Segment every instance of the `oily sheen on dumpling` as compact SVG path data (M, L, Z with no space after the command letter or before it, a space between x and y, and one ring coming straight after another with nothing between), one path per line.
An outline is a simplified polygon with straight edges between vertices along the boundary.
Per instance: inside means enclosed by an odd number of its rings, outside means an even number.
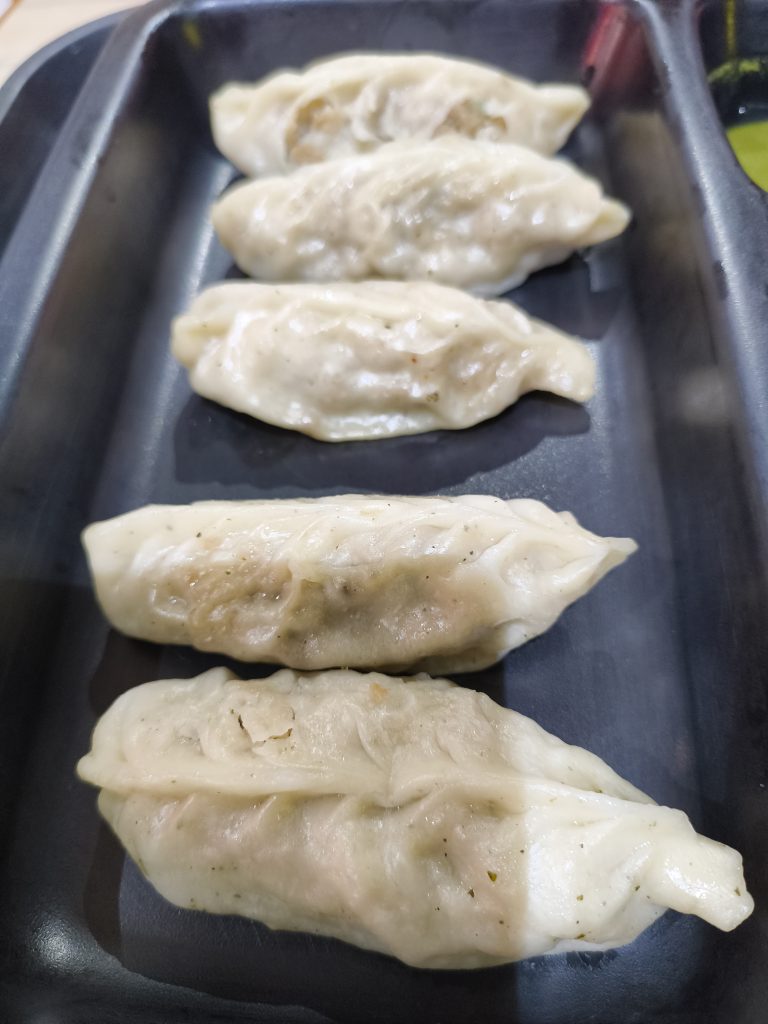
M387 142L410 139L423 141L453 133L490 142L516 143L548 155L560 148L589 105L589 95L579 87L567 85L536 85L486 65L432 54L353 54L320 61L300 72L283 70L255 84L229 83L213 94L210 104L212 133L220 151L248 176L284 173L304 164L368 152Z
M498 294L520 283L534 270L562 261L575 250L613 238L625 229L629 212L619 202L605 197L600 185L563 160L546 158L520 146L492 144L450 137L426 144L392 143L368 154L307 166L287 176L272 177L234 185L212 208L212 219L219 237L245 274L266 281L341 281L380 277L399 280L431 280L488 295Z
M500 707L484 695L441 680L393 678L339 670L304 676L285 669L267 679L243 682L221 668L195 678L148 683L122 695L97 724L90 753L78 763L80 777L100 788L99 808L143 873L164 897L182 907L255 918L272 927L330 935L424 968L475 968L547 953L615 947L631 941L669 907L730 931L752 911L738 852L696 834L684 812L658 806L587 751L564 743L521 715Z
M172 353L189 370L191 386L201 395L265 421L330 441L376 438L471 426L502 411L523 393L540 388L580 402L592 397L595 366L585 346L508 303L482 301L458 290L427 283L379 282L328 285L302 284L276 286L232 281L211 287L196 299L188 313L174 320Z
M636 549L633 540L599 537L582 528L569 513L556 513L539 502L525 499L506 501L489 496L415 497L350 495L314 499L203 502L180 506L148 506L86 528L83 539L99 603L112 625L130 636L161 643L187 644L247 661L272 662L306 670L338 666L456 672L482 668L548 628L566 608Z

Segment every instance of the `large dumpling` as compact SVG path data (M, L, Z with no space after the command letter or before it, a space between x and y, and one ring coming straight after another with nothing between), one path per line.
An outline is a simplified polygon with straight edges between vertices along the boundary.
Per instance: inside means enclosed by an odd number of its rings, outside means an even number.
M424 141L451 133L492 142L517 143L548 155L559 149L588 107L589 97L582 88L566 85L535 85L482 64L428 54L353 54L317 62L301 72L281 71L254 85L227 84L211 97L212 134L220 150L244 173L254 176L282 173L304 164L367 152L387 142L409 139Z
M228 281L208 289L195 300L190 311L173 322L172 353L190 372L191 385L201 395L263 420L329 441L377 438L435 430L465 428L499 413L525 392L541 388L581 402L592 396L595 367L587 349L574 339L530 317L511 304L478 300L461 291L427 283L379 282L326 285L267 285Z
M184 506L149 506L88 527L82 535L98 599L110 623L127 635L162 643L187 644L243 660L279 663L298 668L356 667L460 672L484 667L551 626L563 610L636 549L632 540L599 537L580 527L569 513L556 513L534 500L503 500L489 496L411 497L348 495L315 499L201 502Z
M242 682L222 668L191 679L148 683L121 696L96 726L91 752L78 763L80 777L102 789L99 808L142 871L163 896L179 906L255 918L270 926L334 936L421 967L473 968L545 953L613 947L629 942L667 908L696 915L726 931L741 923L752 911L738 852L696 834L684 812L656 805L591 753L560 741L523 716L495 705L487 696L440 680L403 680L342 670L303 676L286 669L265 680Z
M212 218L219 237L242 270L252 277L269 281L341 281L379 277L401 280L429 280L496 295L523 281L533 270L562 261L576 249L615 237L625 229L629 213L623 205L605 197L599 184L563 160L546 158L522 147L447 138L427 144L391 143L372 154L335 160L303 168L286 177L273 177L234 185L213 207Z

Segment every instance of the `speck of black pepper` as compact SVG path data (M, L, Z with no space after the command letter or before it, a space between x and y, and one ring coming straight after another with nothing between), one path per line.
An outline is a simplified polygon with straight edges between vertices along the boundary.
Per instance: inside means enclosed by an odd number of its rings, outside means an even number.
M202 535L201 531L196 533L196 538L200 538Z
M475 898L475 894L474 889L470 888L468 891L468 895L472 898Z

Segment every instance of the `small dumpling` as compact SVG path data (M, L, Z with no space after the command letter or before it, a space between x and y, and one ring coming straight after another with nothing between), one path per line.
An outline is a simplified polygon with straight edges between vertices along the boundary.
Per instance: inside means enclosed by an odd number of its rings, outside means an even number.
M738 852L696 834L684 812L657 805L588 751L567 745L521 715L496 705L488 696L440 680L400 679L341 670L303 676L285 669L266 679L243 682L221 668L195 678L148 683L122 695L96 725L91 751L78 764L80 777L101 789L99 808L143 873L163 896L178 906L254 918L272 927L332 936L424 968L475 968L542 954L615 947L630 942L668 908L695 915L727 932L753 911Z
M479 294L499 294L520 283L534 270L562 261L575 250L620 235L629 220L625 206L604 196L600 185L563 160L546 158L521 147L448 138L427 144L392 143L368 155L330 161L300 169L290 176L268 178L235 185L212 207L212 219L219 238L245 273L267 281L341 281L380 277L399 280L428 280L470 289Z
M511 304L483 301L458 290L427 283L375 282L330 285L302 284L276 286L232 281L211 287L195 300L190 311L173 322L172 353L189 370L192 387L201 395L275 425L291 428L327 441L381 438L433 430L465 428L497 414L526 392L540 388L580 402L592 397L595 367L587 349L576 340L532 318Z
M252 176L279 174L305 164L368 152L387 142L410 139L424 142L450 133L491 142L516 143L548 155L557 151L586 111L590 100L583 88L567 85L536 85L483 64L428 54L353 54L320 61L300 72L281 71L255 84L228 83L212 96L210 104L212 133L220 151L245 174Z
M570 513L555 513L539 502L525 499L506 501L489 496L415 497L350 495L312 499L202 502L180 506L149 506L88 527L82 535L98 599L110 623L128 635L161 643L187 644L247 661L273 662L303 669L354 667L457 672L483 668L550 627L563 611L637 548L632 540L599 537L580 527Z

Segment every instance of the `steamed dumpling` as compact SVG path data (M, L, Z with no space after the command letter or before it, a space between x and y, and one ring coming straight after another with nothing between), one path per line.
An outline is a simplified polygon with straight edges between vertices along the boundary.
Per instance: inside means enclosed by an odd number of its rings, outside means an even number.
M342 670L304 676L284 669L266 680L240 681L221 668L192 679L148 683L121 696L96 726L91 752L78 763L80 777L101 788L99 808L144 874L163 896L179 906L255 918L272 927L333 936L421 967L474 968L546 953L614 947L631 941L669 907L730 931L753 910L737 852L696 834L684 812L658 806L587 751L564 743L521 715L498 706L485 695L438 680L403 680Z
M327 285L266 285L229 281L208 289L195 300L190 311L173 322L172 353L190 372L191 387L205 397L278 426L291 428L328 441L367 439L470 426L501 412L526 392L540 388L580 402L592 397L595 367L587 349L576 340L532 318L511 304L483 301L458 290L426 283L376 282Z
M410 139L425 141L451 133L492 142L517 143L548 155L559 149L590 104L586 91L571 85L535 85L482 64L427 54L355 54L319 61L301 72L281 71L255 84L228 83L212 96L210 105L213 136L221 152L246 174L253 176L283 173L304 164L368 152L387 142Z
M536 500L503 500L489 496L409 497L349 495L314 499L201 502L184 506L149 506L88 527L82 535L99 602L110 623L128 635L161 643L187 644L247 661L275 662L306 670L343 666L462 672L484 667L551 626L563 610L636 549L632 540L599 537L580 527L569 513L555 513Z
M453 137L426 144L392 143L370 154L307 166L286 177L273 177L234 185L213 207L212 220L220 238L244 273L268 281L338 281L379 277L401 280L431 280L496 295L521 282L534 270L562 261L575 250L620 235L628 221L628 212L622 204L604 197L600 185L563 160L546 158L522 147L469 141Z

